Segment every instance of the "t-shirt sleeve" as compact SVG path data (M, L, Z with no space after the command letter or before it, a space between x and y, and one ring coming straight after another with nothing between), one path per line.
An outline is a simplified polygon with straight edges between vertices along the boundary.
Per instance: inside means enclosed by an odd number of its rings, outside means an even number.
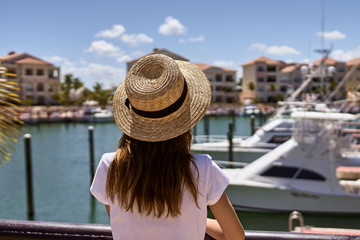
M206 178L205 185L206 197L207 205L212 205L216 203L220 198L224 192L230 181L230 180L224 173L217 164L213 161L209 155L201 155L200 158L202 158L202 162L206 164Z
M104 204L109 205L109 200L106 195L105 186L106 185L107 173L109 166L110 162L109 161L109 154L104 154L101 159L99 163L96 171L94 177L90 190L91 194L99 201Z

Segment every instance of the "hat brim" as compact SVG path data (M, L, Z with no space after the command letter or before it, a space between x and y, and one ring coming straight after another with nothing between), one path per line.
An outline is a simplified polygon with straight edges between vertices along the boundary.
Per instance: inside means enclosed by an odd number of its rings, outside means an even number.
M174 138L186 132L191 129L202 119L211 103L211 88L210 83L203 71L193 64L185 61L175 61L177 64L186 81L188 89L187 95L185 100L181 107L175 112L163 118L146 118L138 115L124 104L126 102L127 96L124 82L119 86L114 95L113 102L113 112L116 123L123 133L135 139L150 142L156 142L163 141Z

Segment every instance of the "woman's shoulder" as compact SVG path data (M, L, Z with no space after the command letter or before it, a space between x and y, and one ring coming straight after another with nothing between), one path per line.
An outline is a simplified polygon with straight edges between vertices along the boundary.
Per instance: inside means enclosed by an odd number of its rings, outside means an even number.
M208 166L212 164L212 160L211 156L210 156L207 154L193 154L194 160L197 166L200 167L204 167Z
M105 163L108 167L114 158L116 153L117 152L111 152L109 153L104 153L102 156L101 161Z

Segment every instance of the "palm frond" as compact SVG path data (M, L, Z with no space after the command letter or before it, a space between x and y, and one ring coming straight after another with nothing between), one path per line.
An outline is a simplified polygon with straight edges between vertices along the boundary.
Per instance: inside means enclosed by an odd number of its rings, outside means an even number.
M17 92L19 91L18 83L14 82L6 77L10 77L17 76L12 73L8 73L5 67L0 66L0 131L0 166L9 161L12 155L11 152L15 151L14 144L18 141L18 137L20 133L18 129L23 123L19 118L19 112L23 109L17 105L21 103L21 101ZM1 64L1 58L0 61Z

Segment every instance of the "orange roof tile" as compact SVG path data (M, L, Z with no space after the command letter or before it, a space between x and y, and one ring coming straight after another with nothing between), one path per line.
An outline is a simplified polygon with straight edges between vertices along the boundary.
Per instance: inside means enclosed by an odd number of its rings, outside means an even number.
M193 63L197 66L202 70L204 71L205 70L213 67L222 69L223 70L227 72L236 72L236 70L225 68L220 67L208 64L202 63Z
M279 65L280 63L279 61L273 60L263 56L256 58L246 63L242 64L242 66L245 66L255 64L257 62L265 62L267 64L275 65Z
M355 58L350 60L345 64L348 66L353 66L360 65L360 58Z
M41 64L52 65L52 64L46 61L31 55L27 53L13 53L8 55L0 57L0 58L4 63L19 64Z
M291 65L287 66L281 69L280 71L285 73L294 71L296 69L296 65Z
M330 58L326 58L325 60L325 64L328 65L337 65L335 64L339 62L340 61L336 61L335 59ZM323 62L324 58L321 58L317 60L313 63L316 65L319 65L322 60Z
M51 64L47 62L40 59L36 59L31 57L27 57L22 59L21 59L17 61L15 61L15 63L20 64L39 64L46 65Z

